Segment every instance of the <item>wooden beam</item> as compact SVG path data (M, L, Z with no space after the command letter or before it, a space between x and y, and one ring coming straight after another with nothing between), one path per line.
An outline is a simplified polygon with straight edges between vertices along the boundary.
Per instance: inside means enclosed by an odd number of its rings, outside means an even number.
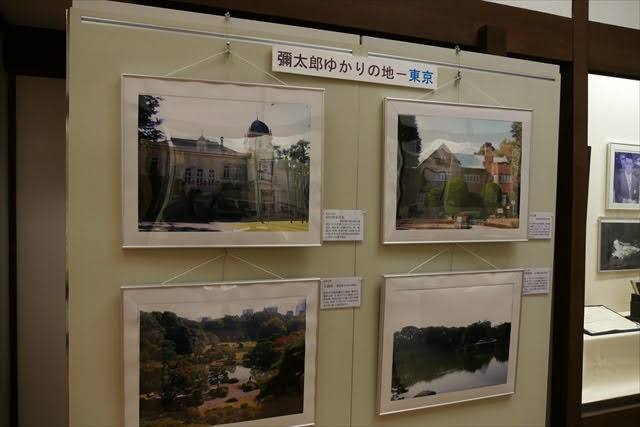
M589 71L597 73L630 78L640 79L640 30L636 30L612 25L603 24L595 22L589 22Z
M467 49L481 50L478 38L479 30L485 26L504 29L509 35L506 45L506 53L516 56L542 59L553 62L571 61L571 19L549 14L477 0L435 1L413 0L332 0L303 1L295 0L273 0L258 2L254 0L137 0L136 3L209 13L223 13L230 10L232 16L242 17L336 30L425 42L436 45L459 45Z
M8 249L9 253L8 266L9 343L10 353L9 400L9 415L10 425L18 426L18 391L19 385L17 373L18 369L18 345L17 322L18 318L17 305L17 245L16 176L16 75L8 72L7 91L7 106L8 110L7 117L7 149L8 215Z
M478 42L481 52L493 55L507 56L507 32L504 28L490 25L481 26L479 33L479 42Z
M640 405L628 405L630 406L619 407L612 410L608 410L585 414L581 420L580 427L599 427L603 426L628 427L637 427L640 416Z
M561 124L558 166L555 254L554 264L552 360L551 375L550 426L575 426L579 424L581 415L583 325L586 219L590 153L587 143L588 97L588 2L581 0L573 0L572 63L562 68Z

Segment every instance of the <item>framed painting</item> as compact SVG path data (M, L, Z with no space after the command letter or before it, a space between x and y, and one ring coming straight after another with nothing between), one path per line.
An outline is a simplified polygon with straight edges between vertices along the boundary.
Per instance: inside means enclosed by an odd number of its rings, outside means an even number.
M229 282L188 285L167 285L122 287L124 376L124 426L167 425L217 425L276 426L309 425L314 424L318 311L318 279L301 279L254 282Z
M640 270L640 218L599 218L599 272L610 272L619 271Z
M421 274L413 275L386 275L381 302L378 390L378 411L382 415L497 396L512 394L515 390L521 295L523 270L504 270L499 271Z
M607 209L634 210L640 210L640 145L609 143L608 148L607 189Z
M321 244L321 200L324 90L305 88L122 75L123 184L123 247L167 247L312 246Z
M383 244L488 241L527 241L529 170L532 110L385 98L385 131L383 229Z

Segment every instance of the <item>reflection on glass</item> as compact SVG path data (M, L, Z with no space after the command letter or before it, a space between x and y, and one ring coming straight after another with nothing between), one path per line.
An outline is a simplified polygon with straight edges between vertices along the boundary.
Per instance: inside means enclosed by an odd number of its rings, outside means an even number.
M308 106L300 104L269 103L172 96L140 95L138 122L138 231L225 231L229 232L274 231L307 231L309 210L309 149L310 114Z
M398 115L398 177L396 230L501 228L514 229L519 227L520 207L520 164L522 153L522 122L448 117Z

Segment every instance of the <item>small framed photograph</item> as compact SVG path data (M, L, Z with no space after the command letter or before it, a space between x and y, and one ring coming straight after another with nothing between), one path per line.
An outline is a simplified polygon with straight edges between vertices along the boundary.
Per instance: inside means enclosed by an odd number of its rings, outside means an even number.
M383 219L383 244L417 243L503 241L527 241L529 170L532 110L385 98L385 161Z
M599 218L599 232L600 236L599 249L599 272L627 271L632 270L640 270L640 218L631 218L627 219L615 218Z
M504 270L500 271L423 274L411 275L386 275L381 301L378 395L378 414L382 415L515 393L515 385L523 270Z
M640 144L635 145L610 143L608 146L608 164L607 187L607 209L634 210L640 210Z
M123 247L206 247L273 246L316 246L321 244L321 202L324 89L319 89L122 75L123 176Z
M188 285L153 285L122 288L124 379L124 426L183 425L301 426L314 424L316 372L319 279L213 283Z

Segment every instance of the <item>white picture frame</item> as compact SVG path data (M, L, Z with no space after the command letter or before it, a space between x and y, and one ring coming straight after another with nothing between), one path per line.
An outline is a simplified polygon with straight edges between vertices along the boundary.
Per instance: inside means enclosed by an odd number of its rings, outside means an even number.
M611 210L629 210L640 211L640 144L631 144L609 143L607 154L607 178L606 209Z
M381 297L377 405L379 414L383 415L492 397L513 394L515 390L523 270L487 271L386 275ZM463 355L473 352L469 364Z
M123 248L160 247L220 247L319 246L321 241L322 174L324 89L141 76L124 74L122 78L122 157L123 229L122 244Z
M532 110L464 104L436 102L396 98L384 98L384 143L383 216L382 235L384 244L509 241L527 241L529 206L528 202L531 138Z
M179 420L214 425L272 426L313 425L315 417L315 392L317 373L317 336L320 278L165 285L125 286L121 288L123 340L123 426L138 427L142 420L174 418ZM269 368L258 368L269 356L275 361L268 360ZM277 363L289 366L289 371L278 371ZM193 373L187 382L185 371ZM304 364L302 374L295 369ZM284 330L280 323L287 321ZM266 401L259 396L266 393Z

